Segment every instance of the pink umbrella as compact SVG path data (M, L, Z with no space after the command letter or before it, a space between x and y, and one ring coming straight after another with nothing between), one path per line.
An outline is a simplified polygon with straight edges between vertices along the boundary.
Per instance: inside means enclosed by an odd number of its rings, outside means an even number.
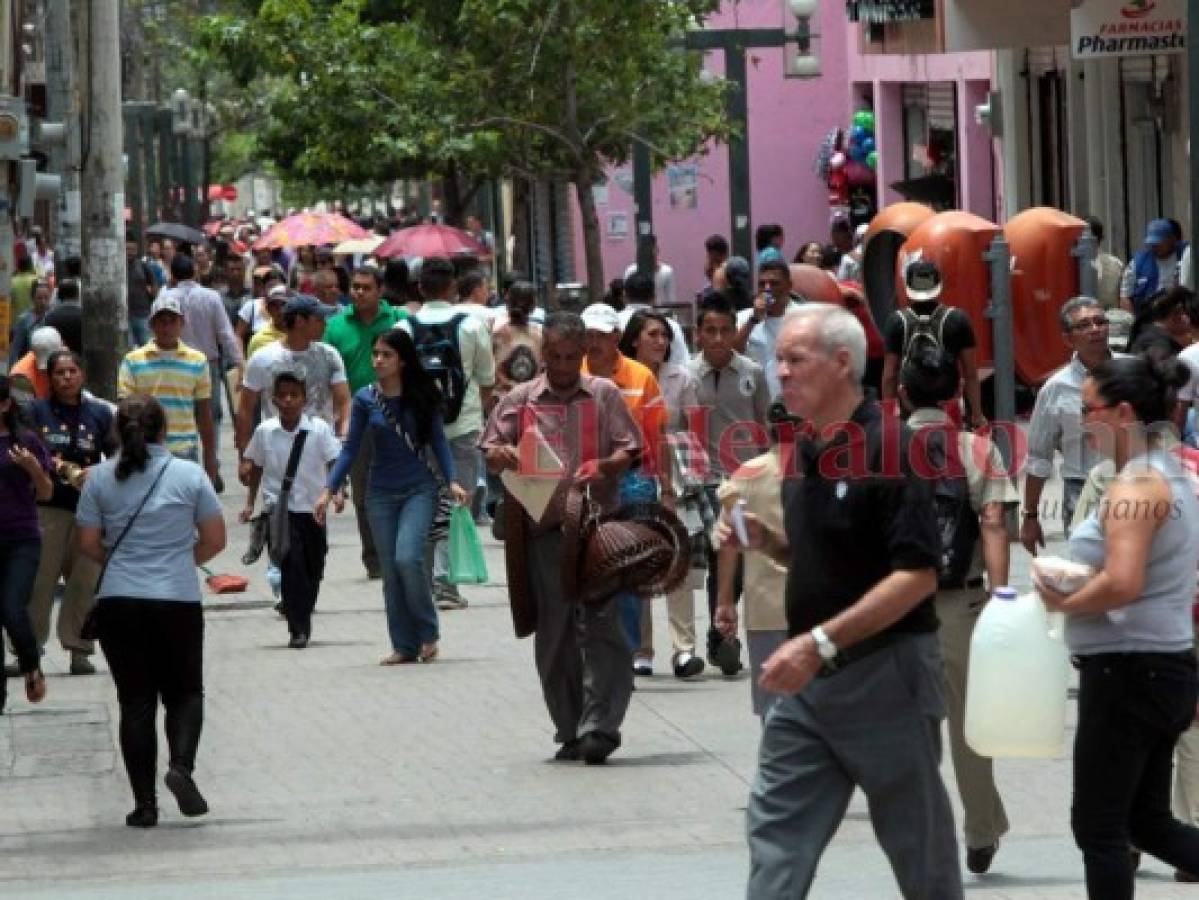
M286 247L335 245L343 241L368 237L370 233L352 221L336 213L301 213L288 217L274 225L254 244L254 249L273 249Z
M395 257L413 258L442 257L447 258L464 254L473 254L481 258L490 258L490 252L487 247L463 230L439 224L423 224L398 231L385 240L373 253L377 256L386 258Z

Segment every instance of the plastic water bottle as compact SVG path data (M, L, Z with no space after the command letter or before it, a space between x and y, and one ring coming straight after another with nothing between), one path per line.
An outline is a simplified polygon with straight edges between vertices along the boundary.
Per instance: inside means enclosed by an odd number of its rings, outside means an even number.
M1064 753L1069 669L1069 658L1062 639L1061 622L1052 623L1044 605L1035 592L1018 596L1013 587L998 588L974 627L967 681L964 730L967 743L976 753L988 757L1021 757L1044 758L1060 757Z

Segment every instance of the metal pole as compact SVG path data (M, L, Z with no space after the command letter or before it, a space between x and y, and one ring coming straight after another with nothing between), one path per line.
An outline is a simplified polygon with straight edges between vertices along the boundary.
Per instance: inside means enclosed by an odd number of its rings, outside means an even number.
M733 36L725 49L726 72L725 77L731 86L727 102L727 118L738 131L730 139L728 144L732 250L733 254L753 262L751 231L750 161L748 135L747 74L745 47Z
M170 108L159 108L155 114L158 149L158 182L160 213L162 219L177 220L181 217L175 212L175 197L174 193L175 181L172 122L172 114Z
M14 252L13 205L10 193L10 184L14 167L10 161L2 161L0 165L0 346L3 350L3 356L7 358L12 321L11 283L14 266ZM4 25L5 34L0 36L0 94L7 95L14 93L15 64L11 36L13 29L9 27L13 13L11 0L0 0L0 20Z
M183 211L183 222L192 227L200 227L196 220L197 216L194 171L192 160L191 138L187 135L179 136L181 180L184 194Z
M47 117L49 121L63 123L66 127L66 146L49 148L49 170L61 175L61 190L56 205L52 203L50 237L56 249L56 264L60 268L68 258L81 255L81 210L80 177L81 155L80 103L73 24L76 18L72 13L70 0L45 0L45 30Z
M1080 295L1093 298L1098 298L1098 272L1094 263L1098 253L1098 243L1088 229L1084 229L1071 253L1078 260L1079 274L1079 289Z
M1199 148L1199 0L1188 0L1187 6L1188 20L1187 50L1188 60L1188 82L1189 149L1190 171L1189 179L1190 195L1191 241L1199 239L1199 166L1195 163L1193 155Z
M1009 429L1015 428L1015 370L1010 271L1010 249L1002 233L996 235L989 250L981 256L989 264L991 276L991 301L984 314L992 323L994 362L994 420L1000 427L994 431L995 442L1003 457L1008 472L1012 473L1013 448Z
M636 252L637 272L653 277L655 270L653 247L647 238L653 234L653 203L651 150L643 141L635 141L633 148L633 181Z
M85 234L83 261L86 276L83 297L83 328L89 387L99 395L115 399L118 366L124 349L126 268L123 238L123 213L125 202L123 189L119 9L119 0L88 0L89 34L88 115L85 122L88 153L82 179Z
M136 104L128 104L124 110L123 121L128 169L126 182L130 188L128 204L132 212L130 227L134 234L141 236L145 228L142 160L140 122L140 116Z

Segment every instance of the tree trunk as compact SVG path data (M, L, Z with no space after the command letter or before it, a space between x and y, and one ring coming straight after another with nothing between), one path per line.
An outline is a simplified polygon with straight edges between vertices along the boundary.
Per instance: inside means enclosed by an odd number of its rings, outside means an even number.
M512 181L513 186L512 233L514 237L514 246L510 265L512 269L521 273L525 279L532 280L534 274L531 267L531 249L528 242L530 182L526 178L516 177Z
M599 219L593 191L595 180L589 169L579 172L574 181L583 229L588 291L593 302L601 301L606 290L606 286Z

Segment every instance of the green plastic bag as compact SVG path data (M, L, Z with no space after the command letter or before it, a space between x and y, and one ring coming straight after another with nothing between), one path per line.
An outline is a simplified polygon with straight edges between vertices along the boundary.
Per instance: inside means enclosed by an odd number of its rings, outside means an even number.
M469 507L455 505L451 513L449 531L449 582L455 584L482 584L488 582L488 573L481 542Z

